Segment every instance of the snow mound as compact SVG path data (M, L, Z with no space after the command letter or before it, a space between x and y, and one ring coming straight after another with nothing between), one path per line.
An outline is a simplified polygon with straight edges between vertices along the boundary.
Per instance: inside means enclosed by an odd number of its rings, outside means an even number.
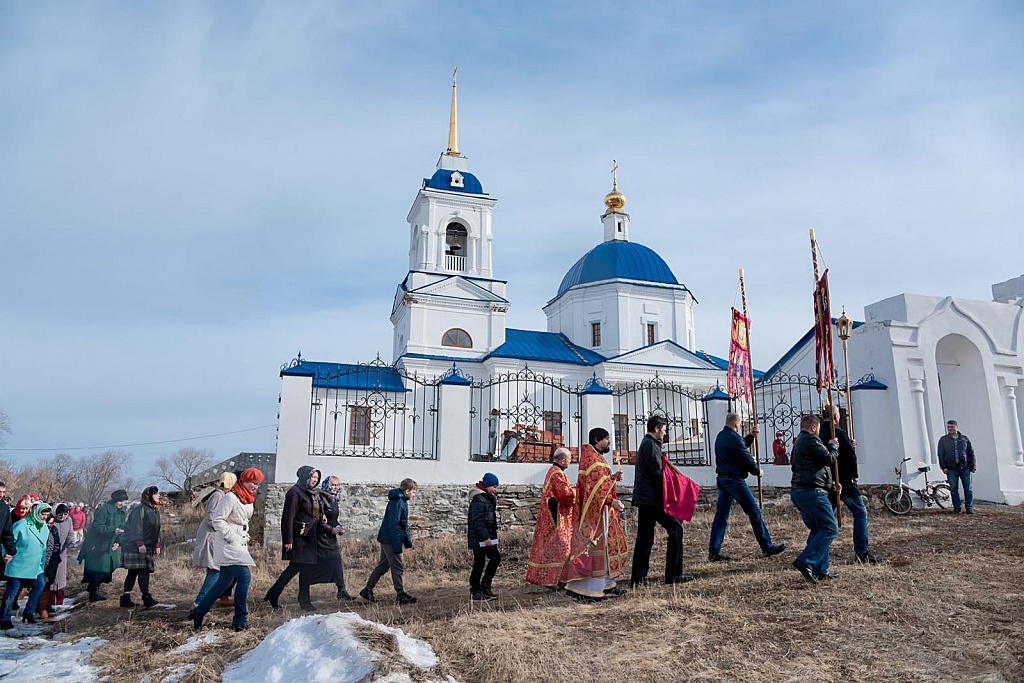
M206 631L191 637L183 644L166 653L166 657L176 657L199 649L204 646L216 644L222 640L222 636L218 633L213 631Z
M46 638L31 637L14 639L0 638L0 679L10 678L21 683L47 683L64 680L79 683L98 683L100 671L87 663L92 651L107 642L99 638L89 637L71 642L54 641Z
M268 635L261 644L224 669L222 683L250 683L255 680L273 683L357 683L371 678L378 683L400 683L412 680L409 671L417 674L416 680L426 683L453 680L424 677L423 673L438 666L439 660L428 643L410 637L400 630L365 620L355 613L338 613L327 615L313 615L290 620ZM365 644L358 634L360 630L393 636L398 649L396 660L388 661L389 674L378 676L382 657Z

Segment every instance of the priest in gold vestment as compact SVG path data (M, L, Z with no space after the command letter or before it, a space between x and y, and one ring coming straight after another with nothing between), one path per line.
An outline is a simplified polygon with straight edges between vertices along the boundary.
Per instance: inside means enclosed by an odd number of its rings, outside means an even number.
M578 598L592 600L620 592L615 581L620 575L628 550L620 519L620 513L623 507L617 496L616 483L622 479L621 472L613 473L604 456L610 449L610 434L604 428L595 428L590 431L587 444L580 449L579 473L577 482L571 550L562 572L562 581L566 582L566 591Z
M526 576L527 583L554 588L559 582L564 564L570 553L575 493L565 473L571 461L571 451L560 446L552 456L552 465L546 475L540 502Z

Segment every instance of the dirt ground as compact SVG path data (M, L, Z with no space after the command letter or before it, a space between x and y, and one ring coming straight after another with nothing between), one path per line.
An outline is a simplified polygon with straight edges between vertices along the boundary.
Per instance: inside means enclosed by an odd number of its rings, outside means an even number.
M420 598L416 605L400 607L392 602L388 577L377 587L378 605L337 602L332 586L314 586L313 600L324 613L347 608L431 642L441 660L443 672L467 683L585 680L613 683L637 681L987 681L1024 681L1024 509L979 504L976 516L956 515L942 511L916 511L903 518L873 507L870 519L873 550L888 561L876 566L854 564L849 520L832 549L833 567L840 579L815 586L805 583L791 565L807 534L791 504L766 505L765 519L776 541L788 543L787 552L769 560L761 557L746 519L736 507L724 550L736 557L732 563L705 563L711 511L703 510L685 528L685 570L698 578L686 585L649 587L597 604L579 604L562 595L523 583L529 545L527 533L502 536L503 563L494 582L501 599L487 604L472 604L467 585L469 554L463 538L415 539L416 547L406 553L406 589ZM113 683L134 681L172 661L164 655L193 635L185 617L203 575L190 567L191 545L172 545L192 536L195 518L165 515L167 553L160 559L151 590L159 600L179 605L173 610L120 610L115 600L124 572L117 572L109 601L86 605L58 625L72 636L97 635L112 641L94 654L93 663L103 667ZM273 613L261 599L283 565L271 550L259 549L251 594L250 631L236 635L227 630L232 610L216 607L207 623L227 635L223 642L172 658L175 663L197 663L186 682L217 681L225 665L247 651L288 618L298 615L294 583L285 591L283 613ZM349 589L355 595L378 556L376 543L351 541L342 544ZM660 567L665 548L660 531L651 566ZM632 519L625 524L632 547Z

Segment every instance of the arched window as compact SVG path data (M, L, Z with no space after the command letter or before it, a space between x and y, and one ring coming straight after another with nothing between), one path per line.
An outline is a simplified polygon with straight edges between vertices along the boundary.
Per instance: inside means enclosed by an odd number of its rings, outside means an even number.
M446 246L446 254L451 255L464 256L468 231L464 226L456 222L452 222L447 225L446 230L445 242Z
M441 342L442 346L461 348L472 348L472 340L469 334L464 330L460 328L452 328L445 332Z

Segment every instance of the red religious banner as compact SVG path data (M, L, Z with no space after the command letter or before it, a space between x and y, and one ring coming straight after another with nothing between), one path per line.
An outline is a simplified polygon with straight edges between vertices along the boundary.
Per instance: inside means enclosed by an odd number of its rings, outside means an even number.
M814 301L815 323L815 344L816 352L815 363L817 382L817 389L819 393L824 386L831 386L835 374L833 348L832 321L830 309L830 300L828 280L828 269L826 269L817 283L815 288Z
M749 320L733 307L731 339L727 377L727 388L730 395L735 396L741 400L745 399L753 399L750 351L748 338Z

